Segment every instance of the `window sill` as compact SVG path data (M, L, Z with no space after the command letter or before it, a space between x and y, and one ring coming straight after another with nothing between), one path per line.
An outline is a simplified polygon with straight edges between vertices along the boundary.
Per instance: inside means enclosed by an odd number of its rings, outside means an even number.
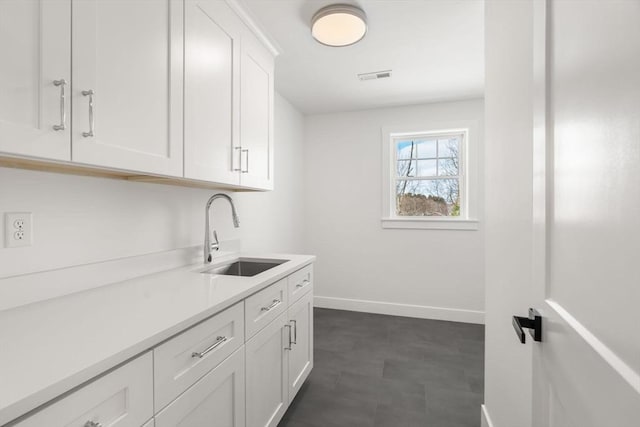
M477 219L427 218L382 218L381 222L384 229L425 229L448 230L460 230L473 231L478 230L478 225L479 221Z

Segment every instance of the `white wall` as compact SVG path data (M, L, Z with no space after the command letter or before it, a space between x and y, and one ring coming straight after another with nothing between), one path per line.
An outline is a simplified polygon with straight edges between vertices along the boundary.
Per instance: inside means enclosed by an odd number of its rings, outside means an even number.
M252 193L239 193L235 196L238 201L238 209L241 216L241 228L244 251L255 251L303 253L303 235L305 227L304 208L304 143L304 116L284 98L278 95L276 99L275 114L275 190L270 192Z
M308 116L305 131L306 206L307 216L306 252L317 255L315 281L316 303L323 306L415 316L470 321L482 321L484 308L484 227L481 213L479 231L382 229L381 128L423 125L428 128L431 124L470 119L481 124L483 119L483 100L466 101ZM479 181L478 190L482 192L483 184ZM479 147L482 154L482 142L480 137Z
M536 300L532 287L532 246L533 148L533 3L495 0L485 2L485 42L486 68L485 73L486 205L486 276L485 405L495 427L526 427L531 425L531 412L532 346L519 344L510 322L512 315L526 315L528 307Z
M97 178L55 174L14 169L0 168L0 212L27 211L33 212L34 226L34 243L32 247L8 249L0 244L0 278L5 277L181 248L203 244L204 208L207 199L217 191ZM229 209L221 200L214 205L214 224L220 239L242 238L244 249L285 252L300 252L302 247L303 216L302 211L303 188L299 178L303 173L302 163L294 161L302 157L303 117L284 98L277 96L275 110L275 191L264 193L237 193L233 195L237 202L241 223L240 230L233 229ZM4 243L4 217L0 229L0 237Z

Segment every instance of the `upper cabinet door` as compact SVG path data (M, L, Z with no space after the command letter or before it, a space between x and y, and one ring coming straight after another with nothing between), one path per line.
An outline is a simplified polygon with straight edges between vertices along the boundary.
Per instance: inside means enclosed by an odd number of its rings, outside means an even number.
M239 185L240 166L239 139L239 96L240 40L241 22L226 3L218 0L187 0L185 14L185 172L185 177L195 179Z
M68 96L71 80L71 28L70 24L71 8L70 0L1 0L0 5L0 55L3 59L0 68L0 152L60 160L70 160L70 131L69 120L70 104Z
M247 32L243 37L241 63L241 131L241 186L263 189L273 189L273 164L274 80L274 58L267 49L259 43L253 35Z
M182 0L74 0L72 16L73 32L72 36L74 85L73 90L73 161L95 165L172 176L182 176L183 150L182 136L183 54L183 24L184 6Z

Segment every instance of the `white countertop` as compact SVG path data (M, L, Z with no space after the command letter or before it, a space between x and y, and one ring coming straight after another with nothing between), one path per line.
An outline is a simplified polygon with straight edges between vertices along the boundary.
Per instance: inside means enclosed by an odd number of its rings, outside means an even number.
M315 260L314 256L282 254L241 254L241 257L283 259L290 260L253 277L243 277L201 274L205 266L198 264L154 274L0 312L0 426L8 422L138 354L147 350L170 337L228 307Z

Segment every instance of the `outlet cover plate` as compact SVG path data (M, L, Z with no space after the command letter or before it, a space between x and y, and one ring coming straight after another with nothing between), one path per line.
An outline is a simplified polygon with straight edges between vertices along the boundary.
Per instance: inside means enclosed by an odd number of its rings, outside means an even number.
M28 212L14 212L5 214L5 248L26 247L32 245L33 229L32 213Z

